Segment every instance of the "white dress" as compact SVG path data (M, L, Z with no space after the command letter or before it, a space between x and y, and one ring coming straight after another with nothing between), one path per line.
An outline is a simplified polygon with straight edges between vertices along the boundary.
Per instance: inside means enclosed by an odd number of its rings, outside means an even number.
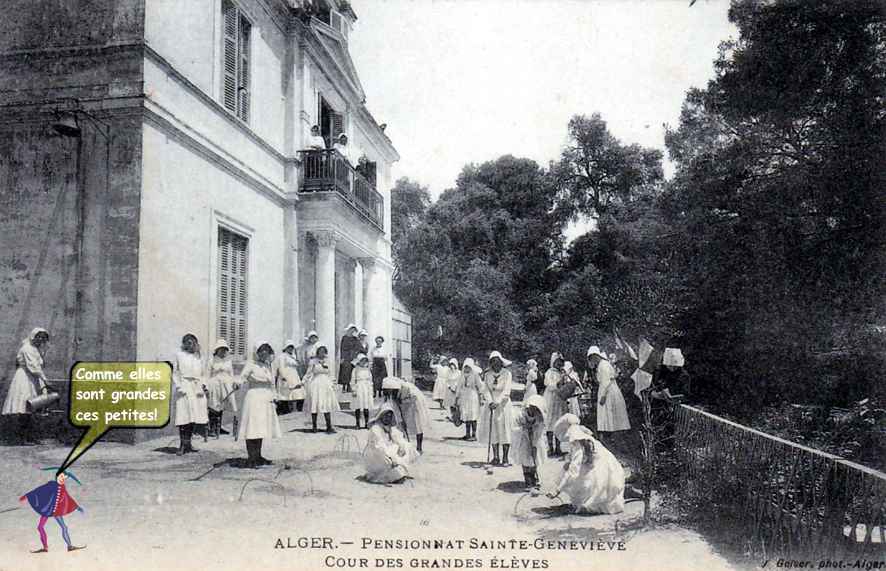
M463 379L459 389L458 398L458 402L462 421L478 421L480 414L480 394L482 387L482 383L479 374L472 372L467 375L463 375Z
M512 457L514 462L526 467L540 467L545 462L546 456L545 434L546 430L544 420L533 421L525 410L515 418L516 428L513 435Z
M613 368L607 360L601 360L597 368L596 377L599 387L598 392L597 415L597 430L603 432L611 432L631 429L623 396L616 382ZM600 404L604 394L606 398L605 404Z
M250 361L244 367L241 373L241 380L246 384L247 389L243 404L243 413L239 428L238 439L249 439L278 438L282 433L278 418L276 413L274 384L274 380L270 366Z
M394 427L387 429L377 422L370 427L369 435L364 454L367 480L371 482L386 483L398 481L408 474L408 466L417 459L417 453L398 428Z
M448 386L448 376L450 369L446 366L438 364L432 366L436 374L432 395L433 400L440 401L445 400Z
M510 397L512 380L510 371L503 367L498 374L489 369L484 375L482 381L482 387L484 398L481 407L481 414L478 424L478 438L482 440L489 438L492 444L511 444L512 432L516 429L516 424ZM494 412L489 406L490 402L498 405ZM490 422L493 428L490 434Z
M228 411L236 413L238 409L236 389L233 373L233 367L230 359L219 359L215 356L211 359L207 373L208 401L208 408L217 412Z
M400 391L400 408L409 435L420 434L424 434L430 430L430 412L425 397L418 387L411 383L403 381Z
M340 407L333 384L329 364L325 361L319 361L315 358L309 366L305 376L307 387L307 395L304 410L310 414L330 413L339 411Z
M463 375L461 371L449 369L447 379L446 393L444 399L444 408L448 410L455 405L459 388L463 380Z
M593 460L590 464L584 463L585 457L584 448L577 443L571 444L569 462L565 469L558 489L570 498L570 503L580 511L591 513L601 513L612 514L621 513L624 509L624 500L625 476L623 468L611 452L595 439L590 439L594 446Z
M546 417L547 431L552 431L554 422L567 412L566 402L561 398L557 390L557 386L562 378L562 374L558 369L551 368L546 371L544 379L545 389L543 396L546 408Z
M205 381L203 364L199 356L182 350L176 353L173 371L173 384L175 391L174 409L175 425L180 426L193 423L198 424L208 424L208 400L204 388L209 391Z
M537 387L536 387L534 382L537 378L539 373L537 369L531 369L526 372L525 386L523 398L523 403L527 400L532 396L538 395Z
M272 368L276 384L277 399L287 401L301 400L305 398L305 391L304 386L298 372L298 361L291 355L285 352L279 355L274 361Z
M366 367L357 366L352 370L351 377L352 388L356 396L354 407L357 410L368 410L374 408L374 401L372 377L370 369Z
M38 396L45 381L45 374L43 370L43 358L38 349L31 343L31 339L27 339L22 342L16 357L16 369L2 408L2 415L15 414L24 414L28 412L26 407L28 399Z

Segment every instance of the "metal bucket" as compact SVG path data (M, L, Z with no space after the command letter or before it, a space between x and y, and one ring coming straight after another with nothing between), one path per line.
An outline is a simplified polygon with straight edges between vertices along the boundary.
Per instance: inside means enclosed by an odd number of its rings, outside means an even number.
M46 408L60 399L59 393L50 393L36 396L27 399L26 406L27 413L34 413Z

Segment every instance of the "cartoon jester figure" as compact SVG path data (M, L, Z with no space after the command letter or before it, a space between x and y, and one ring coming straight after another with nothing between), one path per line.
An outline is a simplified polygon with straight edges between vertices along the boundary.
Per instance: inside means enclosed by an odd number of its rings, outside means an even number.
M38 487L19 498L20 501L27 501L34 510L40 517L37 527L42 545L41 549L32 551L32 553L48 553L48 545L47 536L44 527L48 518L53 517L60 527L68 551L73 551L85 548L85 546L76 546L72 544L67 526L62 517L76 511L85 512L68 493L65 484L66 480L70 478L81 484L74 474L66 470L57 475L55 481L51 481ZM58 470L58 467L50 467L43 470Z

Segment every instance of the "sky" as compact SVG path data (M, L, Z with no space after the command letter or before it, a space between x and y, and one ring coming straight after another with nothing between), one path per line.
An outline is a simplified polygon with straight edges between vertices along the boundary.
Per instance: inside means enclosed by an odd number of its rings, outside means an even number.
M452 185L465 163L489 161L505 154L531 158L543 166L556 159L566 141L568 120L575 114L601 113L611 132L625 144L635 143L664 150L664 124L676 125L687 88L704 86L712 76L719 43L738 34L727 19L728 1L700 0L690 7L690 0L601 0L351 0L358 19L350 37L350 50L364 88L368 107L378 122L384 124L402 159L394 165L394 179L405 176L428 186L434 198Z

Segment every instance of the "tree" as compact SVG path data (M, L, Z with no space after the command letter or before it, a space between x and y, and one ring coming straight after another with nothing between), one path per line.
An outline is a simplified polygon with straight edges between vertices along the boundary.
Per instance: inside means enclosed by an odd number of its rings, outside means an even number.
M405 177L397 180L391 191L391 236L393 247L393 256L395 268L399 268L398 260L400 253L399 247L403 242L405 235L422 221L431 203L431 198L427 187ZM395 270L394 280L398 279L398 271Z
M767 400L783 398L841 402L864 394L874 385L873 375L863 373L850 380L845 374L829 379L822 360L824 355L843 355L843 371L859 370L850 363L871 358L872 347L861 342L859 333L886 319L884 231L886 227L882 158L886 155L883 90L886 73L886 31L881 4L873 1L809 3L734 1L729 16L741 31L738 40L724 44L715 65L716 75L706 88L688 93L678 128L667 133L666 144L678 171L662 202L677 230L672 239L684 285L682 322L709 396L749 412Z
M581 215L596 218L603 215L614 205L627 203L643 193L651 193L664 178L661 164L662 154L659 150L642 148L638 145L624 145L609 132L606 123L598 112L589 118L583 115L575 115L568 124L569 142L562 152L559 162L551 166L558 189L558 204L567 216L574 218Z
M431 328L415 334L416 351L420 354L427 352L454 352L460 356L481 354L494 349L515 353L525 351L530 342L524 320L531 306L539 302L540 292L544 291L553 257L561 246L562 222L555 213L554 198L547 175L533 160L504 156L494 161L465 167L453 188L446 191L428 210L424 220L406 233L397 246L400 274L395 287L398 295L420 322ZM437 326L443 326L444 336L436 337Z

